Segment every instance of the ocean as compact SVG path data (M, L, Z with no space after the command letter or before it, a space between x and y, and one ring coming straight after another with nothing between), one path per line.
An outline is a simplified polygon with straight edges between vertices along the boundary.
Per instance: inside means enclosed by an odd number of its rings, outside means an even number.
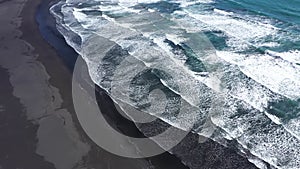
M156 117L168 124L185 131L190 131L210 139L224 146L231 147L259 168L300 169L300 24L300 1L292 0L250 0L138 0L134 1L124 0L89 0L84 2L77 0L67 0L59 2L51 7L51 12L56 19L58 29L68 43L87 63L92 80L107 92L114 101L130 116L130 111L126 109L127 105ZM197 157L182 160L188 164L192 163ZM155 140L160 145L164 147L165 143ZM138 127L141 123L139 118L136 122Z

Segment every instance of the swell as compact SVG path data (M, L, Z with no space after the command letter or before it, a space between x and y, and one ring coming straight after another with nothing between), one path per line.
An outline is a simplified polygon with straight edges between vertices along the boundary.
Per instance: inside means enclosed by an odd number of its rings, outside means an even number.
M65 33L66 31L61 28L58 30L62 31L60 32L65 35L66 40L68 43L69 44L74 47L77 51L79 54L78 45L75 44L77 43L72 42L72 38L70 38L70 35L66 36ZM226 143L226 139L225 142L222 138L220 141L220 138L211 138L214 140L225 146L227 146ZM171 124L180 128L180 126L179 126L175 123L173 123L173 122L163 118L161 119L167 123ZM205 136L209 137L210 135L210 134L208 135L204 133L200 133L203 134ZM119 102L120 104L120 100L116 101L118 100L114 100L115 102ZM255 159L255 157L252 157L252 159ZM66 29L68 29L67 26ZM57 17L60 18L62 17ZM70 31L72 30L67 30ZM130 105L133 106L135 105ZM243 153L242 155L244 155Z
M237 131L233 129L222 125L220 121L220 117L216 117L212 118L212 120L215 124L216 125L222 128L230 134L233 139L237 139L240 143L240 144L244 146L248 144L243 143L245 142L243 136L242 137L244 130L243 132ZM207 91L214 92L216 91L211 91L211 89L217 90L213 87L212 88L210 83L210 85L207 84L209 83L204 81L208 79L207 78L199 77L192 75L190 71L189 71L185 68L181 66L182 70L182 72L186 72L183 74L189 74L187 75L191 78L186 80L195 79L196 77L196 79L206 86L202 87ZM186 104L197 106L200 104L198 98L195 98L189 99L189 96L192 94L187 92L188 93L182 94L180 96L189 102ZM171 55L170 51L165 45L163 42L163 39L157 39L154 38L151 40L156 41L157 49L162 50L163 50L170 55ZM223 92L224 93L229 95L222 96L229 101L226 101L231 104L235 104L239 105L240 104L244 107L249 107L249 101L246 105L242 105L246 103L243 103L245 99L240 103L236 103L237 101L231 97L229 97L233 95L229 93ZM257 93L261 93L260 92L259 90L263 90L261 91L267 90L268 95L276 95L267 89L257 84L255 84L256 83L255 81L247 82L247 83L255 83L254 87L252 85L252 88L259 89ZM264 119L265 123L270 123L268 118L267 117L262 115L261 111L257 111L258 107L252 107L251 105L251 109L246 111L250 111L250 112L254 110L259 113L259 118ZM183 65L181 64L180 59L176 59L179 57L174 56L172 57L168 56L166 57L171 58L170 62L172 63L173 62L176 67L181 67L178 65ZM168 82L162 83L166 86L174 91L177 91L177 94L180 94L176 88L172 83L167 81ZM264 155L252 151L252 154L254 154L263 159L264 159L270 155L262 154ZM195 88L195 86L200 87L198 86L199 84L195 82L194 83L196 84L189 84L190 89L193 89L197 91L198 89L194 89ZM80 32L81 30L83 28L76 30L75 29L75 33L79 31L82 35L82 39L85 39L86 37L85 33ZM274 128L272 127L278 128L280 128L278 130L286 132L285 131L285 130L280 129L281 128L277 126L273 126L274 124L267 124L272 126L268 128ZM268 162L275 165L275 166L278 165L276 161L269 160L267 159ZM209 60L209 57L204 56L204 58L199 58L199 60L205 61ZM281 100L283 96L279 95L279 97L278 95L274 98L277 98L274 100L271 99L271 101L277 101L278 96ZM143 65L143 66L147 65L151 67L150 62L145 62L144 60ZM95 68L90 70L91 75L92 74L96 72ZM228 109L224 108L223 110L217 110L225 112ZM222 117L222 118L228 116L228 115L224 113ZM124 47L124 44L123 44L124 49L125 48L130 49L128 45ZM135 58L139 58L140 57L137 53L135 57ZM240 71L236 68L233 69L237 72ZM228 71L227 73L231 75L232 71ZM247 149L251 149L250 146L246 146ZM247 87L243 86L242 85L243 89L247 89ZM241 72L240 75L244 76L244 73ZM94 81L99 83L97 80L99 79L93 79L96 80ZM247 124L252 125L246 122L248 121L243 121ZM104 37L109 39L113 37L111 37ZM119 42L117 43L121 46L123 46ZM179 124L181 123L182 124L184 122L180 121L182 122L178 122ZM97 32L98 36L101 32ZM244 84L244 82L240 82L238 83ZM118 39L115 39L116 44ZM173 39L173 43L176 44L176 43ZM130 56L134 55L132 52ZM226 63L224 69L226 70ZM172 124L178 124L173 122L172 122ZM295 144L298 142L294 140ZM73 40L69 40L71 44L71 42ZM197 53L200 55L201 57L201 53ZM166 56L166 53L162 55ZM143 60L141 57L139 60ZM221 72L225 71L221 69ZM239 93L236 90L235 93ZM127 101L125 98L123 101ZM234 114L230 113L228 114L232 115ZM73 26L68 26L69 28ZM131 104L135 106L133 103ZM254 130L256 129L252 129L252 131ZM79 47L74 47L76 48L78 48ZM246 120L247 118L243 119ZM233 122L230 123L234 124ZM86 18L83 19L86 20ZM167 39L170 40L170 39L171 38ZM80 49L77 50L80 51ZM218 75L219 74L215 75L218 76ZM232 79L229 80L232 81ZM249 95L250 94L246 95L249 96ZM263 107L266 108L266 106ZM230 119L227 120L230 121ZM74 29L74 24L73 27ZM159 79L162 80L164 79ZM255 117L255 112L254 115ZM269 136L264 136L267 137ZM74 42L73 45L74 46Z

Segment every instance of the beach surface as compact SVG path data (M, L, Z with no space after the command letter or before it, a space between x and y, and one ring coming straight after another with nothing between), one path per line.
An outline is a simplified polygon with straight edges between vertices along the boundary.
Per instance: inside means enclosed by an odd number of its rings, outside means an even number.
M5 100L1 114L4 126L1 130L3 140L1 143L1 164L3 168L71 168L79 163L90 150L90 146L81 139L73 121L71 111L71 104L68 93L71 77L68 71L59 60L55 52L40 36L35 21L35 12L39 1L13 1L2 1L0 5L1 19L1 59L0 63L2 76L2 96L7 94L7 97L0 97Z
M1 24L0 31L0 67L1 83L0 90L1 94L0 101L0 169L11 169L15 168L34 169L42 169L100 168L122 169L147 168L187 168L174 156L167 153L148 159L129 159L120 157L107 152L96 145L87 137L77 121L72 102L72 61L68 61L68 57L73 57L73 61L77 57L75 52L65 44L61 37L49 38L54 44L61 45L62 54L57 53L58 49L50 46L40 33L39 27L46 31L48 29L42 27L36 23L36 16L39 19L51 19L48 10L52 2L47 0L42 2L39 0L2 0L0 3L0 20ZM103 91L100 99L103 105L109 105L103 110L108 112L113 110L111 108L112 102ZM44 32L44 36L52 35L48 32ZM38 14L35 13L40 10Z
M154 157L142 159L132 159L120 157L104 150L91 141L81 127L77 119L72 100L72 71L76 58L80 59L74 50L67 45L62 35L59 34L55 27L55 21L49 13L49 7L55 2L50 0L1 0L0 5L0 74L1 80L0 91L1 95L0 100L0 169L13 169L17 168L30 169L93 169L121 169L147 169L151 168L164 169L188 169L186 165L196 168L200 166L206 168L238 168L243 165L249 168L256 168L247 159L238 155L232 150L227 149L210 140L202 144L198 143L198 135L190 134L180 144L171 151L181 159L167 152ZM97 100L102 112L112 126L131 136L140 136L141 132L136 127L134 123L126 121L119 115L113 102L103 90L97 87ZM198 163L181 162L182 159L196 159ZM143 131L145 135L150 129ZM89 96L85 95L88 101Z

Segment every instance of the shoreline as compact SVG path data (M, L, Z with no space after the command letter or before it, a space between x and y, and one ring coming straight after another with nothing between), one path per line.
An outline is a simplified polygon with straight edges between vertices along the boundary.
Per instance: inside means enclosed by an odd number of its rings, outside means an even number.
M201 157L207 153L207 156L213 156L219 158L211 161L206 161L204 157L204 159L200 159L201 163L199 165L204 167L211 168L223 168L225 165L228 168L238 168L241 166L251 168L256 168L253 163L249 162L246 158L239 155L233 150L229 148L224 147L215 142L211 140L208 141L203 144L198 144L199 136L196 134L190 133L186 139L172 150L171 152L167 152L162 155L163 157L162 159L166 159L171 160L167 164L171 164L175 162L183 163L179 165L175 165L169 168L174 168L174 167L178 169L182 167L185 168L192 167L190 168L195 168L195 165L190 163L189 158L194 159L198 155ZM100 90L100 96L106 100L111 100L106 104L100 105L101 110L104 109L103 115L104 114L111 111L116 112L114 116L108 115L113 118L109 121L114 121L112 125L119 122L119 121L123 122L118 116L118 112L114 110L113 102L110 98L106 93L106 92L99 87L95 87ZM159 164L165 164L164 160L161 160L160 156L153 157L158 160ZM130 131L138 130L139 133L141 131L133 124L135 127ZM234 161L227 161L227 157L234 159ZM218 153L219 155L221 151L222 156L218 157ZM146 135L149 134L146 130ZM128 127L128 123L127 125L124 127ZM155 128L152 129L155 130Z
M0 167L9 168L42 168L49 169L56 168L60 169L81 168L113 168L117 169L122 168L127 169L153 168L185 168L176 157L166 153L158 157L147 159L129 159L120 157L107 152L96 145L87 137L77 120L72 101L72 88L71 83L72 77L71 62L66 62L59 52L63 51L66 57L76 57L74 51L57 37L54 37L54 42L59 44L62 50L58 51L43 38L38 26L43 26L36 23L36 10L45 10L52 1L48 0L43 1L35 0L21 1L13 0L0 3L0 7L10 11L11 18L6 17L8 25L16 21L17 23L12 25L13 34L8 33L7 30L1 30L1 34L8 37L12 40L7 46L8 56L0 59L0 72L7 75L7 79L1 79L8 82L5 87L5 94L16 99L16 103L12 102L7 103L12 105L16 110L13 119L20 119L15 122L10 122L11 128L3 128L4 131L9 131L15 133L14 138L10 137L9 133L4 134L3 137L7 137L8 142L0 145L7 147L11 147L10 142L16 140L20 142L20 149L27 148L23 153L12 152L10 156L8 155L12 148L3 149L1 157L9 156L10 159L1 158ZM10 113L7 105L1 106L1 117ZM112 102L103 91L101 96L106 105L112 104ZM24 128L28 128L26 136L18 131ZM24 122L26 126L19 128L12 128L19 125ZM0 42L7 43L6 37ZM42 17L48 15L46 11L45 15L39 15ZM109 105L107 109L113 109ZM25 141L27 145L21 145ZM30 151L28 146L31 146ZM46 24L44 26L50 26Z
M209 140L203 144L199 143L199 135L194 133L190 133L179 145L174 147L170 152L164 153L168 156L173 156L181 163L185 166L190 167L193 169L198 169L199 166L209 168L220 168L225 169L222 167L226 166L229 169L238 168L241 166L249 168L256 168L253 163L249 162L248 159L240 155L234 150L223 146L211 140ZM142 135L145 135L150 137L152 136L151 131L155 131L157 129L154 125L149 127L148 125L149 129L141 129L140 127L138 132L142 131ZM212 156L218 158L216 159L207 161L205 156ZM106 92L100 89L100 93L102 91L106 97L110 99ZM165 126L170 125L165 123L160 120L161 126ZM113 109L114 105L107 107L107 109ZM104 105L100 105L100 109L106 106L105 103ZM195 161L198 156L201 162ZM231 161L227 160L228 157L235 160ZM116 122L114 121L116 118L114 118L113 126ZM129 125L127 124L126 128ZM219 156L219 154L223 154ZM118 112L115 113L118 114Z
M39 8L47 8L47 4L52 0L44 0L41 4L37 10L41 12L36 14L39 24L40 28L44 28L43 32L41 33L44 38L58 53L58 58L67 66L69 71L71 72L77 59L78 55L65 41L63 36L59 33L55 26L55 20L49 12L43 13L47 10ZM116 161L123 161L122 163L128 163L132 166L126 166L126 168L146 168L151 167L168 169L169 168L185 169L189 168L182 164L180 159L179 159L170 153L166 152L158 156L144 159L135 159L121 158L109 153L106 155L114 157ZM98 102L102 103L101 110L104 111L103 114L106 114L112 125L120 125L121 128L118 130L122 130L128 134L137 135L141 134L133 122L130 122L121 116L115 108L114 102L110 98L102 88L96 87L98 95ZM92 150L98 146L91 143L93 146ZM51 33L51 35L45 35L42 33ZM140 164L135 166L134 162L135 163ZM124 168L124 164L120 165ZM112 113L114 115L108 115ZM122 127L126 129L123 130ZM85 135L84 132L85 137L89 137ZM56 45L58 44L63 46ZM78 121L75 122L78 123Z
M36 0L20 1L16 0L6 1L1 3L1 11L7 13L1 15L1 21L4 26L1 30L1 41L5 46L1 51L3 57L1 57L1 67L7 71L8 79L8 84L4 87L12 89L11 93L7 90L7 94L11 94L11 97L17 99L17 103L8 103L10 104L21 105L21 108L12 111L8 109L4 109L4 115L11 115L14 121L10 121L10 128L6 129L12 134L2 135L7 139L7 144L0 144L8 147L2 153L10 158L3 158L4 168L52 168L67 169L77 165L90 149L89 145L84 142L77 130L71 112L70 100L66 99L67 95L60 93L68 89L68 73L59 60L50 57L56 55L55 51L41 38L35 22L35 13L40 1ZM11 150L13 146L19 147L15 152ZM27 124L23 128L19 125L23 123ZM52 72L58 75L53 77ZM14 142L18 143L15 145L10 145ZM23 129L25 133L20 133ZM56 65L59 69L55 69Z
M213 162L203 160L201 165L208 167L217 167L215 168L221 167L222 169L222 165L224 165L228 168L229 167L238 168L242 166L250 168L256 168L256 167L253 163L249 162L249 160L241 155L239 155L236 151L229 148L223 146L211 140L210 140L203 144L199 144L198 142L199 138L199 135L192 133L190 133L188 137L183 141L183 143L166 154L168 154L172 156L174 156L186 166L188 167L192 167L193 169L194 165L192 164L188 164L186 163L190 163L189 158L193 159L196 157L191 157L191 155L186 152L191 151L195 151L191 154L193 154L197 157L197 155L203 155L203 153L207 153L202 149L206 149L208 156L218 156L216 155L220 153L218 151L222 151L222 156L217 159L217 160ZM148 131L142 131L143 135L147 135L147 133L150 137L152 135L146 132ZM227 156L235 160L227 162ZM106 94L106 92L101 89L100 88L100 92L104 92L106 96L106 97L110 98ZM207 151L207 147L212 147L212 149ZM198 152L193 150L197 148ZM155 127L153 127L153 130L155 130ZM99 107L103 107L103 105L101 106ZM161 124L164 125L166 124ZM216 164L213 163L215 162Z
M72 96L72 59L76 60L77 54L64 41L60 35L53 32L51 18L46 10L53 1L49 0L32 0L24 1L12 0L10 1L1 1L0 7L6 9L9 17L0 17L1 22L5 22L8 26L8 30L0 28L1 34L5 38L0 41L3 46L5 57L0 58L0 70L4 77L3 81L8 82L1 88L4 96L3 101L4 105L0 105L0 115L6 120L3 124L8 123L7 127L1 123L1 131L5 132L2 137L6 137L1 154L0 168L24 168L32 169L37 168L50 169L89 168L136 169L145 168L184 169L188 168L176 156L169 153L165 153L155 157L144 159L130 159L124 158L111 154L100 148L91 141L82 129L78 121L73 107ZM225 149L211 141L205 145L201 145L197 144L198 138L195 134L191 134L188 138L185 139L185 143L193 142L189 145L183 144L173 152L181 153L183 158L195 158L193 150L207 151L208 155L212 156ZM107 112L116 112L112 101L103 90L99 89L100 100L103 104L102 108ZM129 125L117 116L112 116L113 123L118 123L120 127ZM216 160L206 161L200 158L199 163L203 163L207 167ZM15 142L17 149L13 150L9 148ZM226 156L221 159L217 159L217 163L222 163ZM6 97L11 98L8 102L4 102ZM135 128L128 132L136 133ZM36 19L40 19L40 23L36 23ZM14 133L12 137L7 131ZM39 28L46 31L41 33ZM6 116L10 113L10 118ZM245 165L246 161L241 162ZM238 156L235 160L239 160Z

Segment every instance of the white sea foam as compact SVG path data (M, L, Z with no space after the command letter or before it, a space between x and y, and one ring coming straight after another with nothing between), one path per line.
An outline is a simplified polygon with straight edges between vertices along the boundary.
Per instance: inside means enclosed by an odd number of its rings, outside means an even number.
M215 1L213 0L173 0L173 2L178 3L180 3L181 8L182 7L186 7L201 3L202 4L212 3Z
M266 51L266 52L271 55L274 56L278 56L287 61L288 61L292 63L296 63L300 64L300 51L297 50L285 52L276 52L269 50Z
M228 62L232 64L238 65L241 71L245 74L261 84L267 87L273 91L281 94L291 99L296 99L300 98L300 69L295 68L291 63L280 59L277 59L270 55L249 55L237 54L230 52L226 52L218 52L218 56L222 58Z
M227 43L233 47L239 49L239 50L244 49L250 46L256 45L251 43L268 36L276 34L277 30L274 28L265 24L256 21L256 22L252 21L234 18L228 15L224 15L224 10L220 16L220 11L210 14L195 14L190 11L186 10L185 11L188 15L189 16L201 22L196 23L199 24L205 24L210 29L223 31L227 36L231 37L228 41ZM200 27L204 27L206 26L202 26Z
M299 97L299 71L289 63L297 61L297 57L279 56L287 61L277 59L270 55L245 55L222 51L217 52L218 57L209 54L204 56L201 52L203 46L194 46L196 41L202 41L201 36L194 38L196 34L190 34L185 31L190 28L182 25L179 19L168 20L154 11L144 13L131 17L112 18L107 15L95 17L89 17L78 9L72 7L64 6L62 10L65 27L80 35L84 41L92 39L87 53L82 53L89 66L90 73L94 81L106 89L104 77L110 75L103 72L99 72L98 62L102 60L105 55L116 43L131 54L124 63L126 66L120 68L119 74L114 77L113 88L117 88L117 93L113 93L112 97L123 101L133 106L137 105L124 93L133 92L123 88L124 84L129 84L132 77L142 69L151 68L162 70L173 77L172 79L160 79L163 84L182 97L184 102L183 108L186 113L177 118L163 114L154 114L166 122L182 129L188 129L191 122L204 122L212 111L212 122L223 130L219 136L237 140L239 144L256 156L279 168L294 169L300 167L299 121L294 119L285 124L281 124L281 119L270 114L265 114L264 110L270 101L281 100L284 96L293 99ZM211 22L208 16L196 14L193 21L200 21L223 31L234 38L244 31L250 30L253 35L247 34L240 37L247 42L253 39L266 37L265 33L273 33L277 31L270 26L234 19L220 13L211 17L216 23ZM187 43L193 48L199 60L209 65L219 65L219 69L211 69L205 73L207 77L199 76L184 65L185 57L180 57L172 52L172 48L163 39L169 39L175 44ZM109 12L113 10L121 13L127 11L126 6L112 5L108 8L102 8ZM197 108L209 104L209 99L213 100L213 105L209 110ZM195 131L201 133L202 128L200 124ZM235 33L231 25L239 26ZM139 98L141 93L135 93L135 97ZM139 89L143 90L148 86L143 86ZM78 52L83 52L77 47ZM75 25L77 21L81 25ZM214 136L216 140L221 140ZM277 75L275 79L274 72Z
M233 13L232 12L228 12L223 10L217 9L215 8L213 11L220 14L225 15L232 15Z
M274 115L270 114L267 112L264 113L268 116L266 117L268 117L276 124L281 125L282 123L280 119Z

